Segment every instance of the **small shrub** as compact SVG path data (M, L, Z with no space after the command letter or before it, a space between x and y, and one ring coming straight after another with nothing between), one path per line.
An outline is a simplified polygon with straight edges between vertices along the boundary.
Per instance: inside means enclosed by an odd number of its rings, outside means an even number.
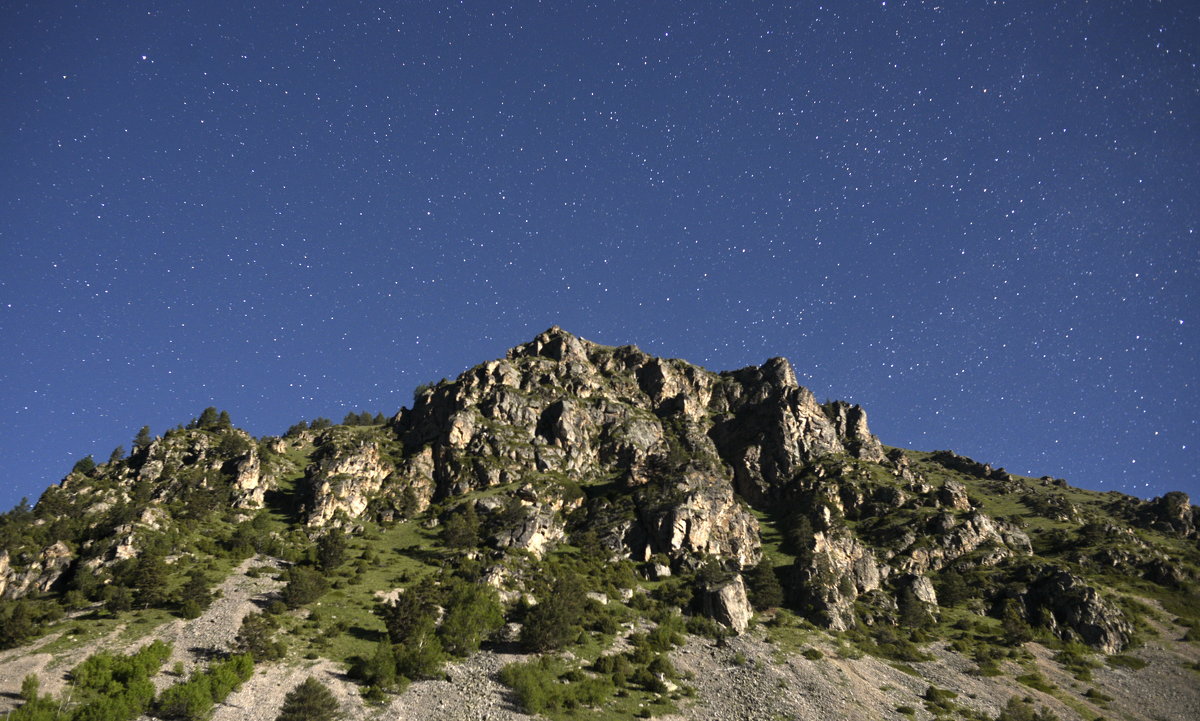
M1017 676L1017 681L1037 690L1049 693L1053 691L1056 687L1038 672L1034 672Z
M1148 666L1147 662L1137 657L1123 654L1108 656L1107 661L1110 666L1127 668L1131 670L1139 670Z

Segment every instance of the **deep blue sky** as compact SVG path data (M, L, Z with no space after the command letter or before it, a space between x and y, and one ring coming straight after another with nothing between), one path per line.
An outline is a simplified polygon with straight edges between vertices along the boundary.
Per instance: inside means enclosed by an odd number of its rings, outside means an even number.
M1192 0L1105 2L568 2L34 2L0 9L0 409L1 507L35 497L88 452L102 460L148 423L157 434L215 404L256 435L277 434L301 418L400 408L418 383L457 374L556 323L579 335L727 370L785 355L817 395L862 403L885 444L950 449L1024 474L1061 476L1080 486L1152 496L1178 487L1200 496L1197 386L1200 272L1200 7Z

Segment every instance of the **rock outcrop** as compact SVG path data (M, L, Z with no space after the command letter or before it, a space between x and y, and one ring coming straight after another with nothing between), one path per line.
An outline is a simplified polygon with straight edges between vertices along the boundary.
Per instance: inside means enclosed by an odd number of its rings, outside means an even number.
M0 598L16 598L35 593L45 593L51 590L70 565L75 555L67 545L61 541L57 541L39 553L27 563L19 567L12 564L8 552L0 552Z
M421 482L432 484L434 498L452 497L473 490L560 474L585 485L617 482L626 489L635 489L636 508L609 526L608 533L625 555L642 561L659 552L671 557L718 555L746 566L759 560L758 524L734 493L752 502L783 497L790 482L813 459L838 453L886 463L882 447L869 430L863 409L845 404L819 405L810 391L798 385L790 363L778 357L761 366L717 375L681 361L655 358L631 346L612 348L592 343L553 327L529 343L514 348L502 359L485 363L418 396L413 408L403 410L391 423L409 458L421 453L428 459ZM396 482L415 484L414 467L400 462ZM535 523L530 538L545 536L547 518Z
M1168 529L1174 533L1186 538L1193 538L1197 536L1200 523L1200 507L1191 505L1189 496L1183 492L1174 491L1154 499L1148 503L1144 516L1152 523L1164 529Z
M700 591L700 611L705 615L729 627L739 633L746 630L753 615L753 609L748 600L745 585L740 575L735 575L731 579L705 588Z
M348 437L336 437L326 440L307 472L306 481L310 495L310 503L306 515L306 523L313 527L328 527L338 518L354 519L362 515L381 488L382 483L393 471L393 465L382 458L378 444L369 441L360 442Z
M1024 602L1031 622L1048 628L1062 638L1080 640L1107 654L1118 653L1128 645L1133 636L1133 627L1117 609L1082 579L1062 569L1052 569L1032 582L1024 598Z

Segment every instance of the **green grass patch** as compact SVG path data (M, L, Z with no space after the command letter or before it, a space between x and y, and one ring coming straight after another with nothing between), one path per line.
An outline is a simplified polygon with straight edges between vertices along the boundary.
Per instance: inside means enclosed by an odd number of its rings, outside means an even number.
M1110 666L1115 667L1125 668L1136 671L1146 667L1149 663L1137 657L1125 654L1112 655L1107 657L1107 662Z
M1016 680L1021 683L1034 689L1047 693L1052 693L1057 687L1037 671L1017 676Z

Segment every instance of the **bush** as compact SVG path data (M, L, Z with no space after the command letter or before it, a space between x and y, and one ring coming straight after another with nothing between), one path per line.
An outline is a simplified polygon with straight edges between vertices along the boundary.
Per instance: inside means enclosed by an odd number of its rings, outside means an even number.
M481 523L474 506L474 502L465 502L461 508L446 519L442 527L441 537L446 546L453 549L470 550L478 547L481 541L480 537Z
M1056 687L1037 671L1022 675L1016 677L1017 681L1037 690L1049 693L1053 691Z
M370 659L359 659L353 666L351 672L352 677L363 682L369 686L383 691L396 689L400 684L400 676L397 669L395 650L389 641L385 639L378 644Z
M342 717L340 706L330 690L316 679L309 677L286 695L280 714L276 717L276 721L334 721Z
M514 663L504 667L500 673L500 681L513 690L521 706L531 713L543 713L581 707L598 707L610 698L615 690L614 685L607 676L591 677L580 674L577 669L568 669L560 659L548 655L526 663Z
M448 587L444 604L445 611L438 633L446 651L457 656L465 656L479 649L482 641L504 625L503 611L495 590L491 586L469 583L456 579Z
M1063 647L1053 658L1073 673L1076 679L1084 681L1092 681L1092 676L1091 670L1101 665L1090 658L1090 648L1076 642L1067 642Z
M406 641L396 648L395 655L397 672L410 679L437 679L443 676L442 668L448 657L439 638L436 633L433 618L423 620L421 625L413 630Z
M171 646L160 641L156 641L129 655L119 655L103 652L91 656L70 672L71 687L79 692L78 697L89 699L73 711L71 721L126 721L142 714L148 709L154 698L154 686L148 679L155 674L171 653ZM56 716L43 716L48 720Z
M253 661L249 654L242 654L211 664L207 670L194 672L188 680L165 689L156 702L156 715L164 719L180 719L184 721L202 721L207 718L214 705L221 702L253 674Z
M542 594L541 602L530 610L525 619L520 636L521 645L532 652L544 652L561 648L578 635L586 597L582 581L574 572L564 569L559 572L548 592Z
M304 566L293 566L283 575L287 583L282 592L282 599L289 608L297 608L317 600L328 590L328 583L324 577L314 569Z
M1011 697L1002 711L995 721L1057 721L1057 716L1048 710L1044 708L1039 712L1027 701L1015 697Z
M286 651L285 643L272 638L278 625L273 617L262 613L254 612L244 617L234 643L235 647L241 652L250 654L253 660L258 662L276 660L282 658Z

